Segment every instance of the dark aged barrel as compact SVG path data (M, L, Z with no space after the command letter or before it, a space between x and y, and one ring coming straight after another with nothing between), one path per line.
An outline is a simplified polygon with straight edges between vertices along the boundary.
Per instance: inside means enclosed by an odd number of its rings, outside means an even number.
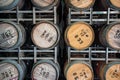
M71 61L70 63L65 66L64 74L67 80L94 80L93 70L91 66L91 65L86 62L82 61Z
M69 6L67 7L73 8L75 10L85 10L91 8L94 4L95 0L65 0L67 5Z
M15 8L15 7L19 5L21 8L22 6L24 1L22 0L0 0L0 11L3 10L10 10ZM21 5L21 3L22 3L22 4Z
M1 62L0 63L0 80L24 80L25 74L26 70L25 72L26 68L25 64L22 60L19 65L16 61L10 60L5 60Z
M92 28L88 23L82 22L76 22L72 24L66 29L65 36L65 40L68 45L75 49L81 50L84 49L88 48L93 42L94 40L94 32Z
M118 10L120 10L120 0L107 0L108 3L111 8Z
M35 45L39 48L43 49L47 49L55 47L59 41L60 35L60 33L58 27L54 24L50 22L46 21L42 21L38 23L37 23L34 27L31 34L32 40Z
M42 60L38 62L34 65L34 66L32 70L32 74L31 77L32 75L32 80L58 80L59 76L59 72L60 68L59 65L50 60Z
M112 48L118 50L120 50L120 22L114 22L116 23L112 23L108 25L103 27L100 32L99 34L99 38L101 43L103 46Z
M3 49L14 49L22 46L25 41L25 39L26 33L25 35L25 30L22 25L18 24L14 22L6 21L0 21L0 48Z
M54 6L58 4L58 0L31 0L34 6L40 9L41 10L47 10L53 8Z
M98 68L99 72L98 74L99 74L101 80L120 80L120 62L111 62L107 64L106 65L104 62L100 63L99 63L98 67L100 68ZM99 66L100 66L101 67L99 67Z

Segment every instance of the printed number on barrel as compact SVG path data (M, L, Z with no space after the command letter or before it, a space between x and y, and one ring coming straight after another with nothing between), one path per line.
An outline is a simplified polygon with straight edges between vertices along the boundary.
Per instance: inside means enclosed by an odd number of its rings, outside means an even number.
M3 78L2 79L8 78L9 77L13 77L13 72L12 74L11 70L8 70L8 71L1 73L1 74Z
M80 74L80 77L88 78L84 69ZM75 76L74 80L78 80L79 78L77 75L76 71L74 74L73 72L73 76Z
M0 35L1 35L3 39L11 38L15 37L11 34L11 32L12 31L8 30L7 31L1 34Z
M42 75L42 77L48 78L49 76L49 72L46 72L43 67L40 67L40 75Z
M77 40L81 45L84 41L82 39L81 37L86 37L90 37L89 36L85 30L83 29L82 28L80 35L81 36L80 38L79 35L75 35L75 38L77 38Z
M42 33L41 38L45 38L45 40L46 40L50 43L52 41L53 37L50 37L50 33L46 33L48 32L46 30Z
M112 73L111 77L114 78L119 78L119 75L117 74L117 70L116 70Z
M115 35L114 38L116 39L120 39L120 30L117 30Z

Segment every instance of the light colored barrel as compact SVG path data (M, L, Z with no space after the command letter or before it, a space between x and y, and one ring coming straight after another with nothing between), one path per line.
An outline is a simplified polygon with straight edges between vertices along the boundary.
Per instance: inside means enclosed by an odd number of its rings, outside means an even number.
M24 0L0 0L0 11L3 10L9 10L13 9L18 5L20 4L18 3L22 3L20 2ZM21 6L22 6L22 5L21 4Z
M111 62L108 64L102 63L98 66L100 66L99 71L99 75L101 80L120 80L120 62Z
M67 80L94 80L93 70L92 69L91 65L86 62L82 61L71 61L70 63L65 66L64 74Z
M107 0L108 3L111 8L118 10L120 10L120 0Z
M95 1L96 0L65 0L67 5L71 8L73 8L75 10L85 10L90 8L94 5Z
M1 62L0 63L0 80L24 80L25 73L26 71L25 72L26 68L26 67L23 61L19 62L21 63L19 65L16 61L10 60L5 60Z
M32 80L58 80L59 76L59 73L60 69L59 65L50 60L42 60L38 62L34 65L34 66L32 70L32 74L31 77L32 75Z
M34 6L40 9L41 10L47 10L53 8L54 6L58 4L58 0L31 0Z
M26 36L24 27L20 24L14 23L16 22L5 21L1 21L0 24L0 48L3 49L15 49L22 46L25 41L25 36Z
M84 49L89 48L87 47L91 46L92 42L93 44L94 38L94 32L92 28L88 23L82 22L76 22L72 24L66 29L65 36L65 40L68 45L75 49L81 50Z
M114 48L112 49L120 50L120 22L114 22L116 23L112 23L108 25L103 27L100 32L99 37L101 44L107 47Z
M59 41L60 36L60 32L57 26L54 24L50 22L46 21L42 21L38 23L37 23L32 30L31 36L32 38L33 43L39 48L42 49L49 49L55 47Z

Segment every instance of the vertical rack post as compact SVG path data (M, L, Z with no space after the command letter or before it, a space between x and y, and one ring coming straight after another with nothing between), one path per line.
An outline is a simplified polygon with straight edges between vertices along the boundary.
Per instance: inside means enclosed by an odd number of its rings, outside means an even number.
M92 25L93 13L92 15L93 11L93 8L90 8L90 24Z
M37 56L37 49L38 48L34 47L34 63L38 62L37 61L37 58L36 60Z
M108 8L107 15L107 24L111 23L110 22L110 8Z
M18 63L20 63L20 58L21 50L19 46L18 51Z
M17 18L17 22L19 25L19 20L20 22L19 17L19 8L18 5L16 10Z
M91 60L92 56L91 58L92 51L91 53L92 50L90 46L89 48L89 62L91 65Z
M35 7L33 7L33 24L37 23L36 22L36 14Z
M106 51L106 60L105 58L106 64L108 64L108 60L109 52L109 48L107 46Z
M71 60L71 49L72 48L68 47L68 64Z
M55 6L53 10L54 14L54 24L57 24L57 7ZM54 49L54 60L56 64L57 62L57 57L58 51L58 47L57 45Z

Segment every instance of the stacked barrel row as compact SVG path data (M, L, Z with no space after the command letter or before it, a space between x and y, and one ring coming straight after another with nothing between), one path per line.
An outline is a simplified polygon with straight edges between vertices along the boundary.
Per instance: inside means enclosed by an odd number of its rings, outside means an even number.
M59 64L55 64L53 61L49 60L41 60L36 63L34 65L31 72L31 80L42 80L40 79L45 80L49 80L47 79L52 80L58 80L59 76L59 71L60 69ZM0 80L24 80L25 78L26 73L27 73L26 71L28 70L24 61L20 61L19 65L17 62L18 61L10 60L2 60L4 61L0 62L0 70L1 68L0 75Z
M98 74L96 75L98 75L100 80L119 80L120 78L120 62L110 62L107 64L104 62L97 62L97 66L95 67L96 69L94 70L97 70L93 72L93 69L91 64L88 63L90 62L80 61L71 61L69 64L65 65L64 72L64 74L67 80L95 80L94 75L95 75L94 72Z
M119 21L117 22L113 22L109 24L108 25L106 21L106 24L103 26L102 24L99 30L98 28L97 34L94 30L93 27L93 25L89 24L86 22L74 22L70 24L69 25L66 29L65 31L65 35L64 36L66 44L76 50L84 50L91 46L96 38L95 35L99 36L100 45L101 43L105 48L108 47L113 50L120 50L120 44L119 33L120 27L120 23ZM107 64L103 61L104 62L98 61L92 65L90 62L82 60L81 61L76 59L69 62L66 62L64 68L64 74L66 79L69 80L96 80L95 78L96 75L100 77L98 78L101 80L119 80L120 78L120 62L116 61L112 61ZM88 10L94 6L94 7L94 10L107 10L109 7L113 9L114 10L120 10L120 1L118 0L65 0L67 7L72 9L76 11L80 11L82 12L84 10ZM76 56L79 58L85 58L82 56L83 57L79 57L79 55ZM69 56L74 55L74 51L73 53ZM93 72L93 65L94 67L95 65L94 69L95 68ZM97 5L94 5L95 1ZM70 12L69 14L71 14ZM97 74L94 74L95 73Z
M60 38L60 33L58 25L50 21L42 21L38 22L35 24L34 25L31 32L31 36L28 36L25 27L27 27L20 22L19 24L15 22L7 20L8 21L2 20L0 20L0 48L6 50L11 50L16 49L23 46L28 39L26 38L30 37L35 46L40 49L45 49L45 50L54 48L58 43ZM30 72L29 74L31 78L31 80L58 80L60 71L60 68L59 63L56 62L56 63L52 60L46 60L42 59L44 60L40 60L35 63L33 63L33 66L31 71L27 69L28 67L26 62L22 60L20 60L19 64L17 60L2 60L0 63L0 80L29 80L27 79L26 78L26 73L27 75L29 71ZM30 9L30 6L28 5L25 7L28 1L32 3L34 7L36 7L37 10L46 10L53 9L53 7L58 5L59 1L57 0L20 0L0 0L0 11L5 11L14 10L18 8L19 10L23 10ZM46 56L50 54L48 52L48 54ZM33 25L32 22L31 25ZM25 53L24 55L26 55Z

